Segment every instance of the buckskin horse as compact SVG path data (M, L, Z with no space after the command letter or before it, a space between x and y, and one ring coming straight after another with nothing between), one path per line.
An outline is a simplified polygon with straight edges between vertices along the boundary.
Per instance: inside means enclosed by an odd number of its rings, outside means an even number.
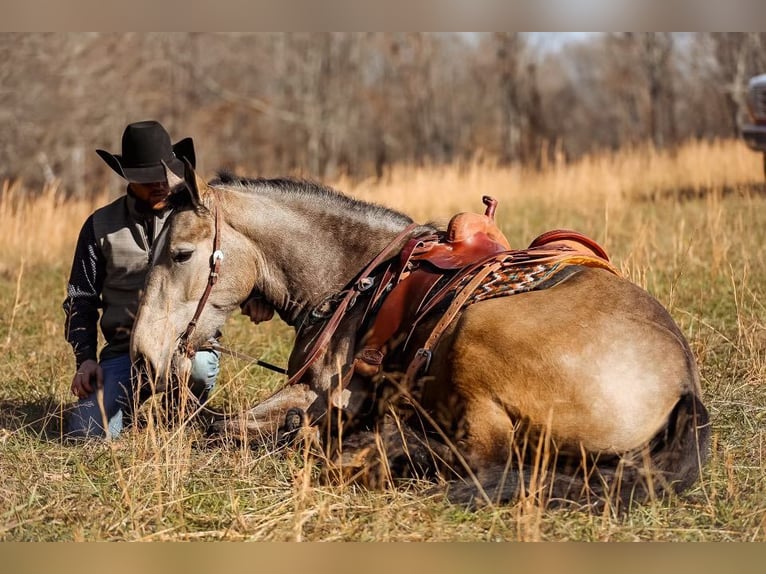
M155 379L183 372L195 350L205 345L237 307L252 295L260 296L297 332L287 368L288 382L278 391L240 416L217 421L212 431L247 441L279 441L313 427L333 476L379 486L412 477L440 480L451 500L469 505L517 500L521 496L539 496L545 503L567 501L594 508L610 500L623 508L632 501L685 490L699 478L709 444L708 412L701 401L699 376L691 348L665 308L647 292L619 275L597 243L573 231L545 232L526 249L512 249L494 222L495 201L485 196L486 212L456 214L446 230L416 223L398 211L354 199L314 182L286 179L246 179L223 173L207 184L187 165L185 181L171 196L175 210L159 242L133 330L131 352L137 367Z

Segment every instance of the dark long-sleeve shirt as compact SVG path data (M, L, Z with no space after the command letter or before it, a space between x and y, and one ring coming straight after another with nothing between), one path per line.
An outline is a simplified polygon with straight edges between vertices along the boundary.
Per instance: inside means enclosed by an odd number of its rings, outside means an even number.
M66 315L65 336L73 349L78 367L86 359L98 359L98 332L99 324L106 343L100 354L101 359L129 352L130 334L145 278L150 266L150 249L169 212L156 212L139 205L135 198L128 194L93 213L85 222L80 232L73 260L67 292L63 307Z
M67 297L63 305L66 316L65 337L74 350L77 366L89 359L97 360L99 311L102 307L101 294L105 273L105 259L97 242L94 228L93 215L90 215L81 228L76 247L67 290Z

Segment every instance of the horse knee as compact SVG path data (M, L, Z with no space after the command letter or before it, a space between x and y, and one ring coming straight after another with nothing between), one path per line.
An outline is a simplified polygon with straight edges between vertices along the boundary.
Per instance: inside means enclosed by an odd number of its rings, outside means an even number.
M516 430L513 420L503 405L490 399L474 402L465 409L464 415L460 423L461 429L458 435L463 435L462 440L458 441L457 445L466 457L474 461L473 465L479 468L492 464L504 464L507 458L511 453Z

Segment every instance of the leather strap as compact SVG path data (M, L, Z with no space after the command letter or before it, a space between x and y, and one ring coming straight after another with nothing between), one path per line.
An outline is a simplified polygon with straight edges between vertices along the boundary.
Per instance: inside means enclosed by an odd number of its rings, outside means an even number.
M369 278L372 273L379 265L399 252L402 241L421 225L413 222L397 235L362 271L351 286L344 291L344 295L334 312L321 331L302 366L289 378L287 385L296 384L324 350L337 329L347 310L356 298L359 293L368 289L370 285Z
M216 283L218 279L220 269L220 265L224 257L220 247L220 237L221 217L216 195L213 196L214 206L214 226L213 249L210 262L210 271L207 284L203 293L199 301L192 319L188 324L186 329L179 340L179 347L187 357L191 358L195 355L195 351L192 347L191 338L196 328L197 322L205 306L213 287Z
M454 297L448 308L442 315L432 330L422 347L418 349L408 367L405 376L405 385L409 385L415 378L423 367L429 368L433 348L449 325L455 318L469 298L487 277L501 266L501 262L496 258L495 260L484 264L475 273L472 278Z

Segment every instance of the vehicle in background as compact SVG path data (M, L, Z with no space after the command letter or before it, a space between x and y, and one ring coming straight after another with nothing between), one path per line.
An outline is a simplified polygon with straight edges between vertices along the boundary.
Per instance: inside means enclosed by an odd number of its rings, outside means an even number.
M766 74L761 74L750 79L748 85L747 104L748 110L752 123L747 123L742 126L742 136L746 144L752 149L763 153L763 157L764 177L766 177Z

